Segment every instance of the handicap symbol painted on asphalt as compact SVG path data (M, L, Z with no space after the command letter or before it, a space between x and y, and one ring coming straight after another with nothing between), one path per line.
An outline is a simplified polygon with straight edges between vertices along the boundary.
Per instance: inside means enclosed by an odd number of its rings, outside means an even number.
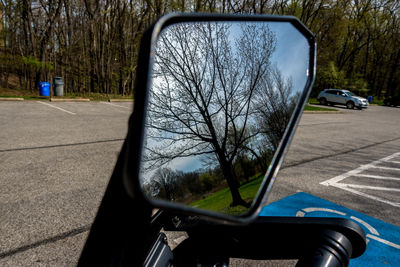
M374 218L336 204L306 193L300 192L265 206L258 216L280 216L313 217L338 217L351 219L359 224L363 229L367 238L367 249L363 255L358 258L350 260L350 266L400 266L400 227L396 226Z

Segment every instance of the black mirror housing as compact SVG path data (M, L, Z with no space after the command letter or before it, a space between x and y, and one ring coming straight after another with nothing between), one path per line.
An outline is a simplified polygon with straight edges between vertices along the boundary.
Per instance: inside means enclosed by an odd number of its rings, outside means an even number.
M172 14L162 17L143 34L135 82L134 110L129 122L126 155L124 164L123 179L125 189L131 197L143 199L155 207L169 210L174 212L200 216L226 223L241 224L246 224L254 220L267 198L299 121L314 82L316 69L316 47L314 35L296 18L289 16L245 15L203 14ZM249 208L245 213L235 216L202 209L149 197L143 190L143 185L140 181L144 149L144 142L146 142L146 131L145 127L149 104L149 97L152 80L152 73L157 42L161 33L166 29L174 25L185 23L201 23L204 22L238 22L248 23L252 22L289 23L303 36L308 44L308 53L307 72L304 84L298 94L298 100L295 105L285 131L275 151L257 194Z

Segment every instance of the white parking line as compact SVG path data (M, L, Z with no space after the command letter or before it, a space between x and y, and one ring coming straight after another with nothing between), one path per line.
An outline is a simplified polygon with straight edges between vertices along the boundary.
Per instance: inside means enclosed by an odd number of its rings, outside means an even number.
M116 104L108 102L100 102L102 103L114 106L123 108L127 109L131 109L131 107L128 107Z
M390 163L400 164L400 161L386 161Z
M361 165L360 167L320 183L321 185L330 186L336 187L358 195L391 205L396 207L400 207L400 202L395 202L375 196L362 192L355 190L358 189L363 189L381 191L400 192L400 188L377 187L373 186L354 184L343 183L342 181L352 176L370 178L383 180L387 180L400 181L400 178L394 177L389 177L378 175L374 175L364 174L360 173L366 171L369 169L376 168L374 169L391 170L400 171L400 168L392 168L380 166L378 164L386 162L393 162L392 160L400 155L400 151L389 156L370 163L365 165Z
M381 187L369 186L365 185L351 184L342 184L345 186L353 188L365 189L374 190L385 191L400 192L400 189L395 188Z
M364 177L371 178L375 179L388 180L400 181L400 178L394 177L388 177L375 175L361 174L357 174L353 176Z
M393 168L389 167L377 166L369 166L372 168L377 168L381 169L388 170L400 171L400 168Z
M393 202L379 197L370 195L347 187L346 186L339 183L340 184L334 185L334 186L357 195L361 196L377 201L393 206L398 207L400 207L400 203L398 202Z
M35 102L40 103L51 107L62 111L72 115L76 115L76 113L71 112L62 108L52 105L51 104L40 101L37 101Z

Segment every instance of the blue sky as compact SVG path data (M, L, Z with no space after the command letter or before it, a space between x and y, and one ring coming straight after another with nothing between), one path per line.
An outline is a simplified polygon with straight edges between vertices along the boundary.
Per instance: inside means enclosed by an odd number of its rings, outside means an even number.
M276 47L271 59L272 66L276 65L285 77L292 77L295 91L303 90L307 80L307 73L309 62L309 45L306 38L289 22L250 22L256 24L268 24L269 29L276 35ZM233 41L241 35L240 23L233 22L230 31L230 39Z
M306 39L291 23L285 22L255 22L253 23L260 24L268 23L269 29L276 35L276 47L271 59L272 66L277 66L283 75L283 76L292 78L294 93L303 90L307 80L307 71L309 64L309 46ZM192 171L202 167L203 163L200 157L187 157L173 160L173 161L166 165L174 170L188 171ZM233 45L235 38L238 38L241 34L241 24L239 23L233 22L230 28L230 39ZM148 173L144 176L150 177L152 173ZM157 83L154 80L153 83Z
M293 80L293 85L296 90L303 90L307 80L307 72L309 64L309 45L306 38L293 26L289 23L275 22L270 22L270 29L276 34L277 40L276 50L272 57L271 61L276 63L279 69L283 72L285 76L291 75Z

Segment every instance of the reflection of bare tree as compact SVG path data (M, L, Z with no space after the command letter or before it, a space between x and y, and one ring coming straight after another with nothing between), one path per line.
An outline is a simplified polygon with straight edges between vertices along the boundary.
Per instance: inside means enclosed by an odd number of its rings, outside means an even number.
M260 124L262 128L262 133L268 137L269 142L275 151L277 149L291 117L293 111L297 103L298 95L291 95L292 91L292 80L290 79L285 80L280 71L275 68L271 73L271 78L266 80L264 84L266 86L266 90L261 90L265 95L260 99L263 99L265 103L259 110L262 115L260 118L261 119Z
M255 94L256 103L255 105L255 109L257 113L256 119L262 138L246 146L245 150L249 151L252 155L256 157L263 170L267 169L267 165L270 161L274 153L277 149L283 136L299 97L298 93L294 95L292 82L291 78L285 78L277 67L271 67L269 74L263 77L263 81Z
M161 197L168 200L173 200L174 196L174 188L173 188L175 184L176 175L171 169L167 168L159 168L155 173L152 178L152 181L150 185L150 190L151 194L160 196Z
M251 99L255 92L260 86L270 66L270 58L275 46L275 37L265 24L256 25L251 23L233 31L229 23L212 23L180 24L169 28L160 38L155 60L154 75L154 82L150 97L150 104L147 124L148 129L147 136L157 145L148 145L145 156L145 160L149 170L157 168L174 159L202 155L211 155L217 159L232 194L232 205L247 205L238 192L238 185L233 168L233 163L243 145L249 141L258 132L248 130L250 118L254 112Z

